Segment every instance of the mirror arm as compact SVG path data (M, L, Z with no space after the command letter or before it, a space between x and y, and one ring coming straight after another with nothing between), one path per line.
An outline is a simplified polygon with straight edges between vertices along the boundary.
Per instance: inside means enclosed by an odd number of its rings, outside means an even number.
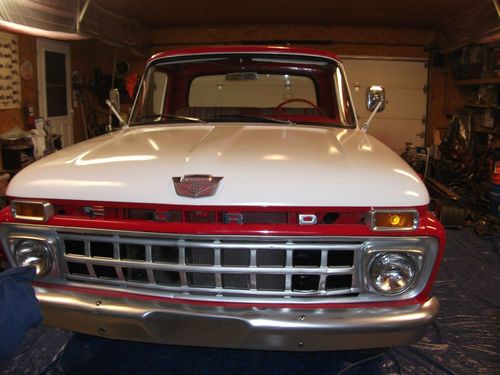
M119 121L121 126L127 129L128 125L121 116L120 114L108 98L105 102L106 104L117 118Z
M364 123L361 129L362 131L367 132L369 128L371 122L375 115L378 111L380 107L381 107L383 103L382 101L378 101L378 102L374 110L371 114L367 121Z

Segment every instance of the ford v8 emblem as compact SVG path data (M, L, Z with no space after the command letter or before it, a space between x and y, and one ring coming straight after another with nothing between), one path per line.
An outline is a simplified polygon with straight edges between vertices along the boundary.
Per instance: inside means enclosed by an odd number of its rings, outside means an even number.
M224 177L214 177L210 175L186 175L182 177L172 177L176 192L179 196L183 196L195 198L205 197L214 195L218 187L220 181Z

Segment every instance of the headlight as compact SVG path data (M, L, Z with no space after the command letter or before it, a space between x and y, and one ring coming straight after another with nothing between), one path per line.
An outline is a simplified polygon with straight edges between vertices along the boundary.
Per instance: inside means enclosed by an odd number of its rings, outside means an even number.
M44 241L33 239L25 239L16 241L14 248L14 258L18 266L31 266L36 268L37 277L42 277L48 274L52 268L53 262L51 248L50 244Z
M381 252L373 257L369 265L369 282L375 291L385 294L389 294L393 295L402 293L412 286L417 277L418 269L416 261L411 255L403 253L387 252Z

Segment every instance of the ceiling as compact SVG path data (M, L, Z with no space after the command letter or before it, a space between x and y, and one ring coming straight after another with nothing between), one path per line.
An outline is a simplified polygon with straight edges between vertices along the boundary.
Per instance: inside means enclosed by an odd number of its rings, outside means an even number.
M303 25L314 24L349 26L389 27L428 30L485 2L485 0L306 0L159 0L90 0L115 13L126 16L139 22L144 29L151 30L182 26L245 25L265 24L282 25L299 24Z

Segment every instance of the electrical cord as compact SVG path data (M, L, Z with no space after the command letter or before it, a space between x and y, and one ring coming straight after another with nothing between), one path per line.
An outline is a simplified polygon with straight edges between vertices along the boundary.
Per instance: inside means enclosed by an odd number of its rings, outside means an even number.
M337 375L341 375L346 373L353 368L359 365L384 356L387 352L388 351L384 351L378 354L358 361L351 364L338 372Z

